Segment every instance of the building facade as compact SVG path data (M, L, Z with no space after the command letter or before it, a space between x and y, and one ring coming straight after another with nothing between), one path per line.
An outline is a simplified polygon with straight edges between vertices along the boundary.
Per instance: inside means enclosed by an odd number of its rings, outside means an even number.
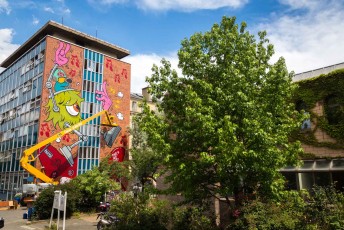
M344 84L344 62L334 65L294 75L294 82L299 85L297 94L295 100L297 110L305 112L309 115L309 119L305 120L302 125L301 130L294 138L301 142L304 153L301 157L303 161L303 165L296 167L287 167L281 170L288 181L288 185L290 189L311 189L314 185L325 186L330 185L334 183L338 190L344 191L344 112L343 108L344 104L344 94L343 90Z
M36 159L32 163L35 167L43 172L49 177L58 180L62 178L73 178L98 165L101 159L111 154L114 160L123 160L127 143L126 131L130 121L130 64L119 60L128 55L129 51L55 22L49 21L0 65L6 69L0 75L0 199L11 199L16 192L20 191L23 183L29 183L33 181L32 175L19 166L23 151L61 131L103 110L108 111L113 117L116 127L105 127L100 124L105 121L104 116L99 116L76 130L39 149L35 154Z

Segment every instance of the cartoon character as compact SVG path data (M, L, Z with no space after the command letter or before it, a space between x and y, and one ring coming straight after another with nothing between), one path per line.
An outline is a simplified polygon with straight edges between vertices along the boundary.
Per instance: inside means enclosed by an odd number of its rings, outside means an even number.
M63 90L54 94L54 97L56 104L54 104L53 100L49 100L47 106L49 115L46 121L52 121L55 127L57 126L62 130L66 128L66 122L71 126L81 121L80 108L81 102L85 100L79 96L79 92L75 90L71 89L66 89L68 90ZM59 108L59 112L54 112L54 107L55 105Z
M55 81L54 89L56 93L57 92L65 90L69 88L72 81L71 79L67 77L66 73L61 69L57 68L53 73L53 78Z

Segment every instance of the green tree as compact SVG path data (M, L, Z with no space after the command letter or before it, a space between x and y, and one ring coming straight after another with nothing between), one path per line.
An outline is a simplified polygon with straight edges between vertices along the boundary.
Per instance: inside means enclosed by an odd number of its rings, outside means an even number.
M77 185L82 197L79 201L79 209L82 211L87 211L94 210L99 204L103 199L104 194L110 190L119 190L120 186L114 179L110 177L109 171L100 171L98 167L94 167L93 169L86 172L73 179L70 183Z
M131 175L129 167L130 163L131 162L126 160L122 162L120 162L114 161L109 159L112 156L108 156L100 161L99 170L102 173L106 173L109 178L118 182L122 183L121 187L122 186L129 180L131 179Z
M141 184L143 189L145 188L147 184L151 181L156 181L156 177L160 174L158 170L160 165L164 158L162 154L159 154L152 149L147 140L147 134L141 130L140 130L138 122L140 121L141 115L136 115L133 120L133 127L130 132L132 139L132 145L130 150L131 158L130 162L131 172L131 178L132 178Z
M179 60L179 67L182 71L182 76L178 76L177 72L171 69L170 63L163 59L160 67L154 65L152 69L153 73L147 80L150 84L150 92L155 100L160 100L158 107L165 116L159 116L145 106L142 114L138 117L140 129L146 133L149 146L165 160L160 162L169 173L166 179L170 186L170 192L183 194L186 199L192 201L200 201L210 197L227 197L255 191L262 196L278 195L284 184L278 169L288 165L298 164L298 155L302 150L299 143L290 143L288 137L291 131L300 127L303 116L295 111L291 98L296 86L291 83L292 73L288 73L284 59L280 58L273 64L270 60L274 52L273 46L266 37L266 32L259 32L257 39L246 30L246 24L237 25L234 18L223 17L221 24L214 24L210 31L203 33L196 33L189 38L183 40L178 54Z

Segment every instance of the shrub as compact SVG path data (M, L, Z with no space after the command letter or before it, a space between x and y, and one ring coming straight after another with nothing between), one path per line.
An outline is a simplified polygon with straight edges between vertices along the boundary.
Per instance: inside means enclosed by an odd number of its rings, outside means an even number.
M344 229L344 197L343 193L338 192L332 184L331 186L323 187L315 186L312 190L312 196L310 201L305 211L305 217L308 225L317 226L318 229L330 230L331 229Z
M344 229L344 194L335 190L334 186L322 187L316 186L311 190L310 194L305 191L295 192L285 192L282 196L281 202L277 202L272 200L262 201L259 198L243 205L237 212L236 220L229 225L228 229L303 229L326 230Z
M173 230L180 230L184 229L195 230L205 230L218 229L214 220L213 215L210 215L205 213L203 208L197 207L176 207L173 212L172 227Z
M35 210L34 217L40 219L45 219L50 218L53 205L54 197L54 191L61 190L63 195L66 191L67 193L66 213L66 217L72 216L74 212L78 211L79 203L79 202L81 198L81 194L78 186L74 183L65 183L67 184L63 184L55 186L51 186L43 190L39 195L34 204Z
M119 190L120 186L115 180L110 177L107 171L100 171L98 167L94 167L93 169L88 171L85 173L80 175L72 180L71 183L75 185L80 193L78 204L78 210L85 212L94 211L101 201L103 201L103 196L107 191L112 190Z
M50 218L53 205L54 195L54 190L55 190L53 186L52 186L45 189L40 193L38 197L34 203L35 212L34 213L34 218L37 219L46 219Z
M304 229L303 223L303 219L305 207L306 204L298 192L285 192L282 196L282 202L278 203L278 202L272 200L264 201L259 198L255 200L246 203L239 209L235 212L237 219L227 229L281 229L285 230L288 229Z
M208 213L204 212L204 209L190 206L187 207L183 206L174 206L170 201L151 199L148 193L140 193L136 198L129 193L122 193L112 202L110 212L115 214L119 220L111 229L129 230L144 229L151 230L163 230L167 229L178 230L206 230L217 229L213 216Z
M110 212L115 214L119 218L119 222L112 229L133 230L137 229L148 230L162 230L167 229L168 222L170 213L168 203L164 201L153 200L149 198L149 195L141 193L136 198L129 193L123 193L118 195L114 201L111 204Z

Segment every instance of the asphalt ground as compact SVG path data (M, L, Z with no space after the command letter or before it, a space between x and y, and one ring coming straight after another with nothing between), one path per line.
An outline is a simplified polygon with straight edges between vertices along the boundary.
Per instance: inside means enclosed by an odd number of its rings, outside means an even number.
M49 229L49 224L50 220L28 221L27 219L23 219L23 214L28 211L26 207L18 207L18 209L14 210L13 209L9 210L0 210L0 217L3 217L5 219L5 223L4 228L0 229L3 230L45 230ZM98 228L96 228L97 222L97 214L81 214L66 220L65 229L68 230L75 230L79 229L86 230L94 230ZM60 213L59 229L62 229L63 225L63 221L62 218L63 212ZM57 219L53 219L53 222L57 223Z

